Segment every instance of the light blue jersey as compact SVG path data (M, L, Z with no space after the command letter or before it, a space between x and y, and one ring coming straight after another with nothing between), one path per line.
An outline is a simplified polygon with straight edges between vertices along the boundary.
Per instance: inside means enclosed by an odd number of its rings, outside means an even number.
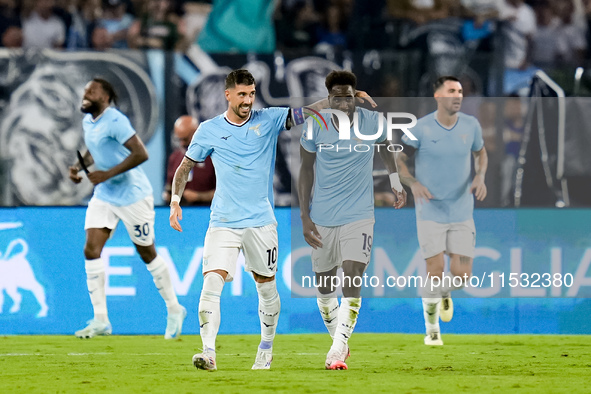
M429 202L416 205L416 214L417 220L427 220L442 223L454 223L472 219L473 215L474 201L473 196L469 189L472 181L471 176L471 153L481 150L484 145L481 126L476 118L459 112L457 123L450 129L445 128L437 121L435 112L418 120L417 125L410 130L418 140L410 140L405 134L402 138L403 143L416 149L415 158L415 178L428 189L433 197Z
M371 140L362 140L356 137L351 126L350 131L351 139L339 139L339 133L332 120L330 114L322 114L328 125L328 130L314 123L311 139L306 135L307 127L305 127L300 142L303 148L309 152L316 154L314 193L311 201L310 216L313 222L322 226L329 227L338 226L365 219L374 219L373 168L374 144L384 142L386 138L385 124L381 135ZM377 133L379 126L379 122L382 118L378 112L370 111L357 107L359 130L362 135L372 135Z
M93 158L97 170L105 171L121 163L129 156L130 152L124 145L128 140L136 134L127 117L115 108L109 107L94 122L90 113L83 118L83 126L85 143ZM136 167L129 170L95 186L94 191L94 197L117 206L126 206L152 195L152 187L142 168Z
M260 110L252 110L249 120L240 126L230 123L223 114L200 124L186 153L186 157L194 161L203 162L210 154L215 168L216 178L216 189L211 207L210 227L248 228L265 226L276 222L273 210L273 179L277 141L279 133L284 130L289 108L269 108Z

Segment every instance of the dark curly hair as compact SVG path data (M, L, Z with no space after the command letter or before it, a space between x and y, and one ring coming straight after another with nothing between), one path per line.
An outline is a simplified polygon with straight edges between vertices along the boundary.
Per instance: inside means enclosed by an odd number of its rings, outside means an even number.
M351 72L347 71L338 71L334 70L328 74L325 81L325 85L329 93L330 93L333 87L337 85L351 85L354 91L356 88L357 79L355 75Z

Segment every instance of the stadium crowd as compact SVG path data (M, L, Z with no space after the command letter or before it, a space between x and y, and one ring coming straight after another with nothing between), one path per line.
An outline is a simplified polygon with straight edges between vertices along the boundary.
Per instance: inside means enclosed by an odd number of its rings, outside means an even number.
M197 42L212 10L233 7L245 12L233 14L245 18L229 28L240 29L240 23L263 32L275 30L275 43L267 39L264 45L250 35L247 40L240 34L235 34L237 40L244 40L236 49L229 43L217 43L208 36L206 50L221 52L271 51L276 49L306 53L313 51L321 53L331 49L380 49L401 47L400 37L410 29L435 23L462 23L462 37L465 41L486 39L498 26L499 21L505 21L510 50L527 52L527 62L539 66L561 63L574 64L589 56L589 25L591 21L591 0L354 0L283 0L275 2L257 0L240 5L238 0L208 0L202 1L166 0L0 0L0 28L1 46L12 48L51 48L100 50L134 48L153 48L184 51L192 42ZM253 25L246 19L251 17L248 10L270 17ZM506 64L513 68L523 68L528 65L517 57L513 57L515 64Z

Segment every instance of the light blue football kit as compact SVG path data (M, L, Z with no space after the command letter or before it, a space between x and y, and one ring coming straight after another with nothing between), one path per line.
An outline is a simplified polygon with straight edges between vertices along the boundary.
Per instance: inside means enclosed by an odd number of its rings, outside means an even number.
M416 149L415 156L415 178L429 190L434 199L416 205L416 214L417 220L433 221L439 223L457 223L472 219L474 204L474 198L470 191L471 179L471 153L480 151L484 145L481 126L476 118L459 112L456 124L450 129L443 127L436 119L436 111L418 120L417 125L410 130L418 140L411 140L405 135L401 138L404 144Z
M244 228L259 227L277 223L273 211L273 180L277 142L280 132L285 129L289 108L268 108L257 110L251 110L250 117L243 125L237 125L229 122L223 114L200 124L186 153L186 157L200 163L210 156L214 165L217 179L216 190L211 207L210 227Z
M338 226L366 219L374 219L373 169L374 145L386 141L386 128L382 123L382 134L371 140L363 140L355 136L352 126L350 133L351 139L339 139L339 133L332 120L330 114L324 113L323 117L327 120L328 130L314 123L311 138L307 136L305 127L300 142L305 151L316 153L316 178L311 204L310 217L314 223L327 227ZM380 123L383 119L379 113L361 108L357 108L359 131L364 135L371 135L376 134Z
M105 171L123 162L131 152L123 145L136 134L127 117L115 108L109 107L94 121L91 114L86 114L83 120L84 139L87 147L93 158L97 170ZM127 206L152 195L152 187L142 168L136 167L129 170L95 186L93 196L115 206Z

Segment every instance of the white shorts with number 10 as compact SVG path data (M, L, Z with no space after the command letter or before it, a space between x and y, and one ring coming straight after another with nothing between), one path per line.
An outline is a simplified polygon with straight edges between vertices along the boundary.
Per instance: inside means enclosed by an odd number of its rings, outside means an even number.
M241 249L245 257L245 270L268 278L274 276L277 270L278 246L277 224L271 224L260 227L237 229L221 227L210 227L207 231L204 242L203 273L214 270L222 270L228 272L226 282L232 281L235 273L237 259Z
M316 225L316 227L321 236L322 248L313 249L311 256L313 265L313 271L319 273L325 272L329 271L335 267L341 267L343 262L349 260L368 264L370 260L373 237L373 232L375 220L371 219L365 219L339 226L333 227L327 227Z

